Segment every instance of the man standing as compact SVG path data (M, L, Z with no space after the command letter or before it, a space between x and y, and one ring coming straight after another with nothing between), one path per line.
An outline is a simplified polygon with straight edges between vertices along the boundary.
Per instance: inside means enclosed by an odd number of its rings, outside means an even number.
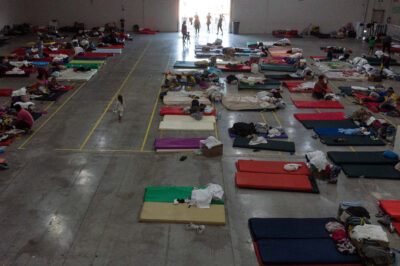
M207 16L207 24L206 22L207 26L207 31L210 32L210 30L211 18L210 11Z
M219 35L219 30L221 30L221 34L223 35L222 24L223 20L223 16L221 13L218 21L217 35L218 33Z

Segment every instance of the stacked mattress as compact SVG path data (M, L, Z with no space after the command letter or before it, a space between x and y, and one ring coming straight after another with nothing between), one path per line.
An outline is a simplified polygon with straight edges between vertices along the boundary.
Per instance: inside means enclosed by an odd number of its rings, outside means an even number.
M240 160L236 163L237 171L235 177L236 187L274 190L278 190L296 192L300 192L319 193L318 187L315 181L310 176L310 171L304 162L290 162L268 161L244 160ZM291 163L300 164L301 166L298 170L292 171L288 171L284 169L284 165Z
M253 242L256 255L260 265L316 265L323 266L327 265L356 266L361 266L361 258L357 255L346 255L339 252L333 240L325 229L325 224L336 220L333 218L303 218L299 219L293 218L251 218L249 221L249 227Z
M147 187L145 192L144 201L140 215L140 222L178 223L193 223L198 224L221 225L225 225L225 216L224 201L212 201L210 207L211 208L198 208L195 206L188 207L188 203L174 204L174 199L190 199L193 187Z

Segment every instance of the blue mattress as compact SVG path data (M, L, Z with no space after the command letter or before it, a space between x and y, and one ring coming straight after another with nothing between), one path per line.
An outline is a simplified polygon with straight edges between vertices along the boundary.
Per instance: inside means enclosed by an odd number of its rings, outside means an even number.
M325 228L325 224L331 221L337 221L333 218L299 218L301 219L293 218L249 218L249 225L250 231L254 241L262 239L307 239L316 238L321 239L325 238L330 239L329 234Z
M320 136L345 136L358 135L356 134L346 134L339 132L339 128L314 128L315 133Z
M347 264L360 263L360 257L356 255L345 255L337 251L334 241L330 239L263 239L256 242L259 250L261 261L267 265L271 264L274 265L279 264L283 265L300 264ZM297 230L302 231L302 227L298 227Z

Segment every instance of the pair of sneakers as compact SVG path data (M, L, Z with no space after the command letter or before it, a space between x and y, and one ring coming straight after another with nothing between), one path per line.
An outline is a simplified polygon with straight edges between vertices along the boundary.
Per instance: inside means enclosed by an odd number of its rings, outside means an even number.
M186 230L190 231L194 231L198 234L202 234L203 233L205 229L205 225L198 225L191 223L186 225Z
M376 217L383 217L377 221L379 222L379 223L386 227L389 231L391 233L395 232L395 228L392 223L390 216L380 211L377 215L376 213Z

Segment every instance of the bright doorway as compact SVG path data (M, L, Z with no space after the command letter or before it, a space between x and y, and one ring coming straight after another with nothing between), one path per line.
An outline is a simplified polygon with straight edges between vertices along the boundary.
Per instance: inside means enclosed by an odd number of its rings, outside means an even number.
M200 35L209 34L217 34L217 29L218 19L221 13L223 16L223 21L222 25L223 33L225 34L229 33L230 20L231 0L204 0L200 1L196 0L180 0L179 13L180 22L179 27L180 32L183 20L187 20L188 29L191 33L191 35L195 35L194 24L194 16L197 14L200 20ZM210 32L207 31L207 16L209 12L211 16ZM191 25L189 18L193 17L193 22Z

